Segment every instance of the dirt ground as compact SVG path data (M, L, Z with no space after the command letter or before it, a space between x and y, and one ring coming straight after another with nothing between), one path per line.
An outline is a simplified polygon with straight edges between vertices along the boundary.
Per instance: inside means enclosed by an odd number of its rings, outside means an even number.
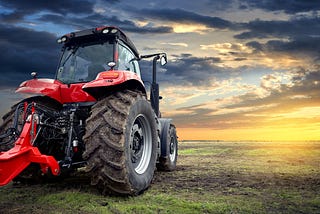
M219 190L223 192L230 187L248 187L258 189L264 189L270 187L287 187L301 189L320 190L320 168L313 174L297 176L296 174L288 173L284 172L274 173L267 170L260 172L254 172L243 169L240 166L235 168L224 168L223 165L227 167L230 162L236 159L229 154L214 155L201 155L197 156L197 154L179 156L180 160L175 173L167 174L159 171L155 177L155 183L159 185L164 184L167 186L168 184L177 189L203 189L215 191ZM197 148L200 146L194 145L180 145L180 151L189 148ZM242 156L241 161L238 160L240 164L244 162L253 162L255 161L245 156ZM272 160L273 156L266 162L268 163L277 162ZM299 165L299 159L296 164L292 161L291 165ZM304 164L304 160L300 160L300 164ZM318 162L313 165L317 167ZM243 150L240 144L239 149ZM319 145L316 149L320 149ZM285 165L289 163L281 163ZM176 176L177 174L184 176ZM200 147L204 148L205 146Z
M170 172L156 172L151 187L143 194L165 194L191 203L196 202L211 204L219 202L225 203L226 208L236 206L230 210L235 213L320 213L320 143L311 142L295 143L241 142L182 142L179 146L179 160L176 171ZM49 205L38 203L42 196L57 192L70 191L75 191L81 194L99 195L98 191L89 186L89 178L81 172L71 177L58 182L32 185L13 184L0 188L0 213L44 213L43 210ZM110 213L123 213L110 210ZM210 214L212 211L202 211ZM146 199L142 195L141 201ZM87 212L74 212L78 214ZM223 210L216 213L224 213Z
M233 198L239 196L245 200L258 200L262 206L261 212L290 213L320 213L320 143L296 142L252 142L248 143L244 142L226 142L204 143L188 142L180 144L180 156L179 164L176 171L170 174L161 173L157 173L154 184L157 188L165 190L170 188L178 192L187 192L193 197L200 198L204 195L210 194L215 197Z

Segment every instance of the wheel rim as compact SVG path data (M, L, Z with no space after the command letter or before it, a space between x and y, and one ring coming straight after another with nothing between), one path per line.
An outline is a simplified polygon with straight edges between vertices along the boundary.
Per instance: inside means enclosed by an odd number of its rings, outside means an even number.
M131 162L136 173L141 174L143 174L147 169L149 165L151 157L152 149L152 134L150 125L148 121L145 117L144 115L140 114L135 119L131 130L130 137L130 150Z
M176 141L174 137L171 137L170 141L169 150L169 157L171 162L174 162L176 157L176 151L177 153L176 146Z

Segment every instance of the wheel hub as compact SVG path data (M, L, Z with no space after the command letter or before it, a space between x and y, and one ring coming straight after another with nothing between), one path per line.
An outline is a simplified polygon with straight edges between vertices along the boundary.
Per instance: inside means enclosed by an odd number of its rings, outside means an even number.
M152 135L151 128L149 122L145 116L141 114L136 117L136 118L131 129L130 138L130 157L132 165L136 173L141 174L145 173L149 165L151 157L152 149Z
M138 125L136 124L133 128L133 139L131 147L131 159L132 163L136 163L141 159L143 152L144 139L143 137L141 128L137 127Z
M174 147L174 143L171 139L170 146L170 154L173 154L175 149Z
M177 153L176 148L176 143L175 138L171 137L170 141L169 150L169 157L171 161L174 161L176 157L176 151Z

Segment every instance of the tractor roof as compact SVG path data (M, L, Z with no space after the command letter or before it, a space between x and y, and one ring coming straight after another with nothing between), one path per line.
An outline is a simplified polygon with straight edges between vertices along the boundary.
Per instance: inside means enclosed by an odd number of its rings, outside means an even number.
M70 33L63 36L56 41L59 43L64 43L64 46L68 47L73 46L101 41L102 42L109 40L113 40L117 38L121 40L127 45L128 45L137 57L139 57L139 54L135 46L132 42L119 28L110 26L103 26L101 27L88 29L80 31Z

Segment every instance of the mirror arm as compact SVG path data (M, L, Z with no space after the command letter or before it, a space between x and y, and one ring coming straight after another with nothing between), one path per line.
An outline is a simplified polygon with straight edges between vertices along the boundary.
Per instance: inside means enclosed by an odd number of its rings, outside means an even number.
M152 81L150 89L150 95L151 105L154 110L156 115L159 117L161 117L159 109L159 98L160 100L159 91L159 85L157 82L157 62L160 58L161 62L161 66L162 65L166 64L167 60L167 56L166 53L155 53L157 54L144 55L140 55L138 60L140 60L144 58L149 58L153 57L153 62L152 77ZM163 61L164 59L164 63Z
M152 81L153 79L152 83L157 83L156 76L156 72L157 74L156 69L157 68L156 65L157 61L160 57L161 56L157 55L153 58L153 77Z
M139 56L139 60L145 58L149 58L157 56L161 57L159 56L162 55L166 57L166 53L162 52L162 53L151 54L147 55L141 55Z

